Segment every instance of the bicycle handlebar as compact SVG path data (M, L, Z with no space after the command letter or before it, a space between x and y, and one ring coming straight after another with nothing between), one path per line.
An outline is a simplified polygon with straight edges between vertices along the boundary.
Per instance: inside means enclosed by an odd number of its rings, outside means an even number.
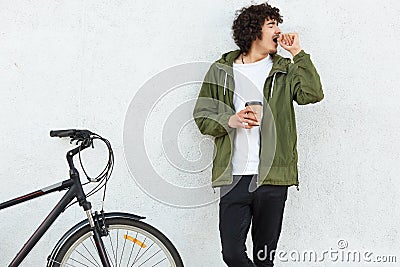
M107 182L110 176L113 169L114 162L114 158L112 148L110 142L106 139L97 134L87 130L69 129L64 130L50 130L50 137L61 137L59 138L67 137L71 138L70 143L75 141L78 146L71 150L67 152L67 161L71 171L75 169L74 165L73 158L76 154L79 154L79 160L83 171L90 182L101 182L105 180ZM84 168L80 156L80 152L89 147L94 148L93 142L96 138L104 142L108 148L109 154L109 159L105 168L96 178L89 177Z
M59 138L66 137L70 137L74 135L76 130L70 129L68 130L51 130L50 133L50 137L61 137Z
M54 130L50 131L50 137L60 137L58 138L69 137L75 139L85 139L90 137L93 133L88 130L66 129L68 130Z

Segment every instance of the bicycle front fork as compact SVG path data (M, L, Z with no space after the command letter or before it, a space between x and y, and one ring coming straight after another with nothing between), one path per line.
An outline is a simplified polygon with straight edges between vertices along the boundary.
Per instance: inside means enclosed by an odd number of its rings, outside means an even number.
M108 235L107 230L104 224L104 218L102 220L96 211L94 218L91 209L91 203L87 200L80 181L79 174L77 170L74 166L72 157L80 151L77 147L75 149L67 153L67 160L69 164L70 168L70 177L74 182L76 186L75 189L76 195L79 205L83 207L83 209L86 213L93 235L94 240L99 256L104 267L111 267L107 256L105 247L101 237Z
M108 234L107 230L105 226L105 219L100 217L104 214L103 213L99 214L96 212L94 218L91 211L91 209L88 210L86 210L86 215L87 215L90 226L93 233L93 236L96 247L103 266L106 267L111 267L111 265L109 261L107 256L105 247L101 237L104 236Z

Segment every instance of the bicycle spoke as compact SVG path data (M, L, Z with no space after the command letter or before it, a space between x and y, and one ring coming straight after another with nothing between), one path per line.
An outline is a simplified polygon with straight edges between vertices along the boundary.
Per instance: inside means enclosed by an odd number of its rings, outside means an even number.
M140 259L141 258L142 258L145 253L154 245L154 243L148 247L140 256L141 257L137 258L137 261L136 259L135 263L139 261Z
M159 264L168 258L165 258L163 259L152 266L153 267Z
M76 267L78 267L76 265L68 264L70 263L65 263L65 266ZM60 262L60 264L61 264L61 263Z
M63 263L60 262L55 260L51 260L51 262L56 263L60 265ZM70 266L74 267L74 266L68 263L65 263L66 266Z
M110 241L111 247L113 254L113 258L117 257L115 255L113 244L111 237L111 235L109 232L108 236ZM111 257L110 258L111 260Z
M96 260L93 255L88 249L85 245L86 244L82 243L83 247L84 247L91 257L95 262L97 266L100 266Z
M119 229L117 229L116 242L116 250L115 259L115 263L116 267L118 267L117 259L118 255L118 241L119 237L118 239L119 233Z
M89 238L92 244L94 249L96 249L96 246L94 241L93 236L90 236Z
M159 250L147 259L141 264L137 267L140 267L141 266L152 258L162 250Z
M135 246L135 245L134 241L133 243L130 254L127 265L127 267L129 267L130 260ZM136 234L135 239L137 239L138 234L136 231Z
M94 263L81 253L77 250L75 252L77 253L89 262L98 267L99 267L99 265L95 263Z
M77 263L83 265L81 266L91 267L87 265L82 263L82 262L79 261L74 259L75 258L70 258L70 260L77 262ZM74 266L76 265L71 265Z
M122 258L124 253L126 242L128 240L124 239L123 249L122 250L120 260L120 264L115 267L121 266L122 262ZM126 235L128 235L128 231L126 231Z
M136 260L142 248L142 246L138 246L140 247L138 253L137 253L135 258L131 267L133 267L133 266L136 262ZM145 244L146 238L147 238L146 236L143 242L143 244Z

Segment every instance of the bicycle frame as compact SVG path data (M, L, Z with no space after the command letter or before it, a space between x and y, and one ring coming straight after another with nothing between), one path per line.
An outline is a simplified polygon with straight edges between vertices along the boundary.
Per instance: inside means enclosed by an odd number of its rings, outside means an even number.
M0 210L22 203L26 201L40 197L53 192L69 189L48 215L18 253L9 265L9 267L17 267L25 258L54 222L71 202L76 198L78 201L80 206L82 206L88 217L89 223L93 230L94 238L99 255L103 265L107 267L111 266L106 256L106 254L99 230L94 223L91 211L91 204L86 199L80 180L79 174L75 167L74 168L72 157L87 147L77 147L67 153L67 158L70 168L70 179L13 199L0 204Z
M45 219L25 244L10 264L9 266L18 266L29 253L36 244L59 216L70 202L76 197L75 188L71 180L67 180L48 187L14 199L5 202L0 204L0 210L16 205L35 198L40 197L52 192L64 190L70 188Z

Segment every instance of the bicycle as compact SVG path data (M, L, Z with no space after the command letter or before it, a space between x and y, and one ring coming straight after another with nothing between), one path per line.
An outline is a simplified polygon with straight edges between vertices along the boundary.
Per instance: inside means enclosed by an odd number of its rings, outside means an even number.
M64 210L72 205L78 203L86 213L87 218L73 226L58 242L47 259L47 267L72 266L96 266L113 267L122 266L139 267L154 266L183 267L183 262L176 248L166 236L154 227L142 221L146 217L120 212L105 213L103 210L92 212L91 203L86 199L103 188L103 204L106 191L106 186L112 172L114 164L114 157L110 142L99 135L86 130L69 129L63 130L50 131L50 137L71 137L70 143L76 142L77 147L67 152L66 158L69 166L69 179L22 196L13 199L0 204L0 210L40 197L53 192L68 190L21 249L9 265L9 267L18 267L32 249ZM90 147L94 148L93 141L98 139L105 143L109 152L109 156L107 164L103 171L95 179L88 176L82 164L81 152ZM78 171L74 165L74 158L77 154L83 171L89 181L82 185ZM84 193L83 186L92 182L99 183L88 193Z

